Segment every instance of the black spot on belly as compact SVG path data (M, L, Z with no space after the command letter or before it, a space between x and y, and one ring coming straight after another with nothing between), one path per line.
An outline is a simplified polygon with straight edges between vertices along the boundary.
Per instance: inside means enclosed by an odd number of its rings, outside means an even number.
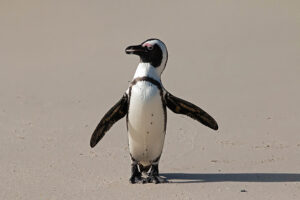
M147 131L147 134L149 134L149 131Z
M153 117L154 115L152 112L151 116Z
M154 122L150 122L151 126L153 123Z

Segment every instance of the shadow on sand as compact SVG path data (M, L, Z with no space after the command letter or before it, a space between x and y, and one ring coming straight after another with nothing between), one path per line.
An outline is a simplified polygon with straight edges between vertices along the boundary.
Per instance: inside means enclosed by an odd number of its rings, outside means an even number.
M300 182L300 174L294 173L228 173L210 174L190 173L161 173L160 175L167 178L167 180L171 183L190 183L211 182Z

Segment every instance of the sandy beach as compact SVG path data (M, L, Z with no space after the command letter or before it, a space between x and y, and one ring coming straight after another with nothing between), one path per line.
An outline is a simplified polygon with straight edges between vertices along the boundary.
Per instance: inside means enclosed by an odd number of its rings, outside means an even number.
M190 1L186 2L164 1L68 1L18 1L0 0L0 196L2 200L127 199L273 199L300 199L300 54L300 1ZM166 140L160 163L160 173L170 181L165 184L129 184L130 160L125 118L115 124L94 149L90 148L89 143L91 135L101 118L121 97L128 87L139 61L137 57L126 55L124 51L127 46L140 43L152 37L161 39L167 45L169 56L167 66L162 75L162 81L165 88L173 94L194 103L212 115L219 123L219 131L214 131L183 115L177 115L168 110L168 119Z

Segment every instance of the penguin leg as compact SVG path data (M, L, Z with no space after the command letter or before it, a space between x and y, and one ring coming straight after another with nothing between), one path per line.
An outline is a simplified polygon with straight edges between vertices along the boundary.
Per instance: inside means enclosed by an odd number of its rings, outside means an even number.
M151 168L149 175L146 179L146 182L149 183L156 183L154 184L162 183L166 183L167 181L166 179L159 176L159 174L158 161L154 163L152 163Z
M129 182L133 184L138 183L143 183L145 182L141 175L141 173L138 168L138 164L136 160L131 157L132 162L131 165L131 177L129 178Z

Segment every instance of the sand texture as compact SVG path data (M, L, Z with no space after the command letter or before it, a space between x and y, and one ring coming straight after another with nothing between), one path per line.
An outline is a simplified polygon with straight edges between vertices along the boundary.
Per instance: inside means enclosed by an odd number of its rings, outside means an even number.
M300 1L230 1L112 1L90 0L86 1L30 0L24 1L0 0L0 199L6 200L127 199L256 199L300 200ZM163 184L130 185L128 181L130 174L130 163L125 118L116 123L95 148L91 149L89 145L90 136L102 117L122 96L132 78L139 60L136 56L126 55L124 51L127 46L140 43L153 36L167 43L169 54L168 64L162 76L164 87L173 94L194 103L212 115L218 122L220 128L216 132L187 117L175 114L168 110L168 121L165 145L160 163L160 173L171 182Z

